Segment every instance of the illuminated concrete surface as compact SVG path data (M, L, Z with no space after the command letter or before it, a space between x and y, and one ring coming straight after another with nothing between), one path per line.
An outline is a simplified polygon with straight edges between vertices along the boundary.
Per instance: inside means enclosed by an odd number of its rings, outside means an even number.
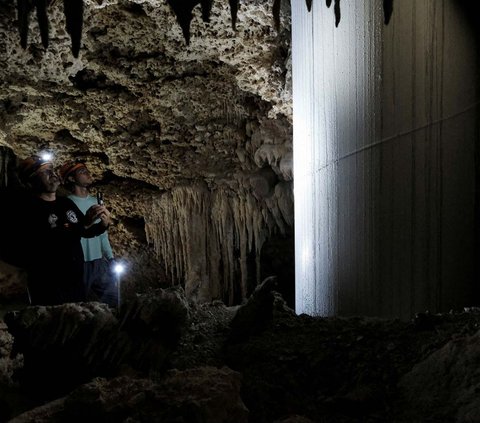
M303 0L292 2L294 125L294 173L296 252L296 312L317 315L371 315L408 318L418 311L444 311L472 304L474 291L474 272L475 148L477 121L477 97L476 40L457 2L432 0L396 2L391 22L385 27L380 1L342 1L340 25L335 29L333 11L322 2L315 2L309 14Z

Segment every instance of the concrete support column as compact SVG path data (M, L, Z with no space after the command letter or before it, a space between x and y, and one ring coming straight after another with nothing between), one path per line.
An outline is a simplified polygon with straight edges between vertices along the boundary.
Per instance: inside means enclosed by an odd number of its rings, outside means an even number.
M469 27L459 2L452 0L404 0L397 2L389 26L383 24L382 2L375 0L345 0L341 2L341 21L336 29L332 8L327 8L324 1L314 0L312 12L308 12L304 0L292 0L293 47L295 236L296 240L296 312L317 315L367 315L408 318L418 311L446 311L472 304L474 288L475 178L475 152L478 129L476 39Z

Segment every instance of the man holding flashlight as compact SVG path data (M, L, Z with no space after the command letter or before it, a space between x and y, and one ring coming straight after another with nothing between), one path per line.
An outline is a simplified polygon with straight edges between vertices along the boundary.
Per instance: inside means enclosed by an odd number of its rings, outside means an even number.
M83 282L83 253L80 241L81 237L92 237L103 233L110 224L110 214L104 206L96 205L88 209L84 215L69 198L57 197L56 192L60 184L60 180L53 168L53 163L38 156L32 156L20 162L18 169L19 177L29 192L18 204L12 206L17 212L19 235L18 240L21 245L22 257L18 260L27 271L28 277L28 287L31 305L51 305L87 300Z
M81 241L85 261L84 270L84 282L87 293L87 299L100 301L113 306L117 305L118 299L112 267L113 261L113 254L108 237L107 231L92 238L82 238ZM65 186L72 194L68 196L84 214L91 207L97 204L104 204L101 195L97 195L97 199L89 194L89 189L93 182L93 179L85 163L78 161L73 161L64 164L60 169L59 173Z

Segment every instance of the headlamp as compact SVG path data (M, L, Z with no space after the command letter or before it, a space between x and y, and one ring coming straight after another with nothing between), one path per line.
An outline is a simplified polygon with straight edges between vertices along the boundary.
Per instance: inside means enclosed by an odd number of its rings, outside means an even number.
M41 152L40 155L41 159L45 162L51 162L53 159L53 153L52 153L48 151L43 151L45 152Z

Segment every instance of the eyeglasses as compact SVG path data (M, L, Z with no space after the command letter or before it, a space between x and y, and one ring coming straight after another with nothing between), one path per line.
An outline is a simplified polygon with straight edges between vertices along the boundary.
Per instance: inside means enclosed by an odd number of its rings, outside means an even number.
M83 167L79 168L76 172L76 174L90 174L89 170L85 167Z

